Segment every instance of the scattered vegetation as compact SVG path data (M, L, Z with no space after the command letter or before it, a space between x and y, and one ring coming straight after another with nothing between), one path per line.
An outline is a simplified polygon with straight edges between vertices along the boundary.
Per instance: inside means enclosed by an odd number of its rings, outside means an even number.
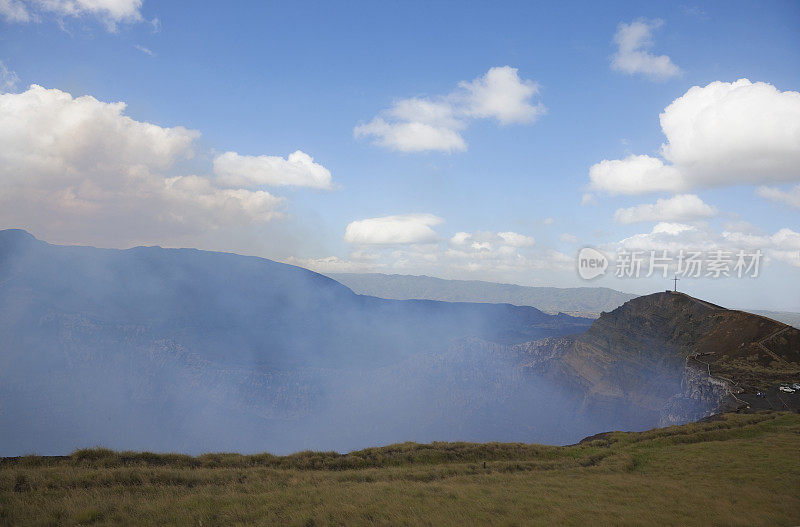
M664 525L720 524L731 525L792 525L800 523L800 415L789 413L727 414L709 421L636 433L610 432L568 447L498 443L406 443L342 454L331 452L301 452L287 456L227 454L186 455L87 449L62 457L30 456L0 459L0 525L242 525L246 524L331 525L377 524L392 525L476 525L569 524Z

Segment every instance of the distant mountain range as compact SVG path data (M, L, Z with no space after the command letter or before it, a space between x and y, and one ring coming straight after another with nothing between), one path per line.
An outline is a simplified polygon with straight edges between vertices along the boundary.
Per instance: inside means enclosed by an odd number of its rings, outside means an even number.
M514 285L472 280L452 280L426 276L371 273L329 273L328 275L358 293L387 299L427 299L454 302L508 303L514 305L535 307L547 313L564 313L597 319L601 312L609 312L638 296L603 287L587 287L565 288ZM752 310L753 313L760 314L800 329L800 313L778 311Z
M0 455L64 453L78 447L101 445L119 449L190 452L225 451L285 453L305 449L346 450L404 441L464 440L569 443L599 432L616 429L642 430L666 423L683 423L754 399L752 405L792 404L793 394L778 394L774 384L798 379L798 331L762 317L723 309L680 294L662 293L633 299L595 321L563 314L547 314L532 307L502 304L383 299L356 294L336 281L301 268L252 257L192 250L151 247L117 250L49 245L20 230L0 231ZM758 398L755 390L768 390L768 396Z
M382 298L401 299L426 299L456 302L506 303L522 306L532 306L547 313L564 313L595 318L603 311L611 311L636 296L603 287L581 287L573 288L535 287L470 280L450 280L424 276L379 274L379 273L334 273L328 275L358 293Z
M800 313L794 312L759 310L751 310L752 313L764 316L794 327L800 329Z

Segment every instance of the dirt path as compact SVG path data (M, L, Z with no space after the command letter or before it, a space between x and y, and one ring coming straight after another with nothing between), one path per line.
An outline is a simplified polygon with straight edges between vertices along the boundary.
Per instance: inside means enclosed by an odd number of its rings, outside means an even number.
M786 326L772 333L766 337L760 340L755 343L760 349L776 360L783 363L788 363L788 362L767 348L763 343L774 338L791 328L790 326Z

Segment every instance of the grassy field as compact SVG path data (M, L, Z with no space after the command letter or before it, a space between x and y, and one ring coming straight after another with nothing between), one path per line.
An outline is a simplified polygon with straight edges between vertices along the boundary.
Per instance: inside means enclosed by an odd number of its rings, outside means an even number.
M278 525L584 525L800 525L800 415L787 413L724 415L717 420L638 433L611 433L568 447L515 444L434 443L429 445L401 444L346 454L303 452L289 456L212 454L197 457L109 451L103 449L83 450L61 458L33 457L0 459L0 525Z

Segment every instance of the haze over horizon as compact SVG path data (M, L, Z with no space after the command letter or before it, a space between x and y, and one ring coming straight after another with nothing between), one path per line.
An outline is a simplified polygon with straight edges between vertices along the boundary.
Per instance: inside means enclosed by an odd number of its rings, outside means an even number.
M194 248L265 257L325 273L374 272L557 287L601 286L637 294L668 289L679 251L700 251L709 259L720 250L731 258L730 277L683 276L678 289L727 307L800 311L800 64L800 5L778 0L764 4L699 2L675 7L672 3L557 4L508 3L503 10L490 5L420 4L419 10L384 4L182 5L127 0L50 2L12 0L0 3L0 229L21 228L49 243L119 248L147 245ZM620 252L637 250L667 252L674 258L666 270L637 278L614 276ZM576 255L582 247L596 247L610 259L607 274L587 282L576 273ZM738 252L763 253L757 277L737 277L733 265Z

